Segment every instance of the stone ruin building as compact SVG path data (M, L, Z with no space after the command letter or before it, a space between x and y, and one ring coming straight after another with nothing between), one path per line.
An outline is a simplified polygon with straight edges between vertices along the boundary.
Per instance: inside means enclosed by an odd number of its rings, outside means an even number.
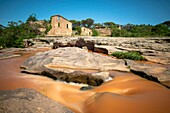
M78 31L73 31L72 28L72 23L68 20L60 15L55 15L51 17L51 28L49 32L48 32L46 36L59 36L57 37L64 36L69 36L76 35ZM95 26L95 30L97 30L100 34L100 36L111 36L111 30L112 32L111 28L108 28L104 26L100 27L99 26ZM38 30L42 33L45 33L46 29L46 27L42 24L44 24L44 20L38 20L40 21L32 22L31 23L31 24L35 24L39 25L39 26ZM92 30L88 28L84 27L81 27L81 34L79 35L84 36L91 36L92 34ZM120 24L119 26L117 26L118 29L122 29L121 28Z
M71 36L72 34L72 23L70 21L63 17L59 15L54 15L53 17L52 15L51 24L52 28L51 29L48 33L47 36Z
M111 36L112 29L110 28L104 27L106 26L98 27L98 26L94 29L97 30L100 34L100 36ZM121 30L121 26L119 25L117 25L117 27L120 31Z
M92 30L88 28L84 27L81 27L81 35L86 36L91 36L92 34Z
M47 34L47 36L71 36L73 34L72 29L72 23L70 21L63 17L59 15L55 15L53 16L52 16L51 20L51 24L52 28L51 29ZM86 36L91 36L92 34L92 30L88 28L84 27L81 27L81 34L79 35Z

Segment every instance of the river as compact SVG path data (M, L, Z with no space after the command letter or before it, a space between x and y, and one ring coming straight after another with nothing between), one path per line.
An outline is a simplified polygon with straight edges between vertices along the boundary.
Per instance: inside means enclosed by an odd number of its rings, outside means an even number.
M7 90L21 88L32 88L54 100L66 106L72 110L77 113L170 113L170 90L159 84L154 82L152 82L138 76L132 74L132 75L117 76L112 80L105 83L100 86L96 87L93 89L85 91L80 91L81 85L67 84L59 81L55 81L49 78L41 76L22 73L20 67L24 60L33 55L38 51L31 51L29 52L24 52L23 56L6 59L0 60L0 90Z

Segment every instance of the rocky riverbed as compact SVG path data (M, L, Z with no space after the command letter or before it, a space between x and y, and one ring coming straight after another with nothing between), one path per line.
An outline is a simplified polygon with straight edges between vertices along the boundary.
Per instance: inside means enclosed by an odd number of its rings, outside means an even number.
M112 113L114 112L119 113L145 113L169 113L170 111L169 107L170 103L170 91L168 88L169 82L169 65L168 60L161 60L164 62L146 61L136 61L124 59L124 60L109 56L105 54L95 53L91 51L87 50L89 46L83 47L57 47L57 49L53 50L47 48L43 49L39 47L32 49L19 49L17 50L13 49L1 50L2 59L0 59L0 91L1 100L0 111L5 112L5 111L9 112L13 109L23 111L24 108L20 106L25 106L26 110L24 111L35 112L41 111L44 112L49 111L58 113L62 112L91 113L105 113L103 112ZM100 45L99 43L95 43L95 47L100 46L99 48L106 46L110 48L114 51L136 51L136 49L127 47L110 45ZM146 52L152 53L149 51L159 52L162 56L162 52L169 55L169 48L164 51L149 49ZM7 104L4 103L16 103L16 105L7 108ZM19 56L5 58L6 54L9 56L15 54ZM52 104L43 104L43 99L46 103L50 102ZM28 89L23 89L15 90L19 88L30 88ZM138 48L138 50L146 51L146 47L144 50ZM108 52L112 51L107 48ZM34 97L41 98L38 100ZM56 102L49 100L51 99L56 101ZM168 45L167 40L165 45ZM42 94L48 97L45 97L40 94ZM11 90L9 91L2 91L4 90Z
M128 38L124 38L118 37L120 38L104 37L58 37L44 37L46 38L41 38L25 40L25 45L37 48L38 47L62 47L70 47L76 46L81 47L85 46L89 49L95 51L95 47L96 49L96 51L106 53L106 51L102 51L101 48L102 48L106 49L109 54L116 51L136 51L141 52L146 59L152 62L164 64L170 64L170 38ZM85 42L79 41L81 38L85 40ZM98 47L99 49L99 50L97 49Z
M159 81L163 83L168 83L169 80L170 82L170 38L122 38L102 37L57 37L59 38L53 37L48 37L44 38L40 38L32 40L28 41L33 45L32 47L39 47L44 46L45 43L49 47L56 48L54 49L61 47L75 47L82 48L95 52L106 54L110 54L117 51L128 52L134 51L139 52L149 61L146 62L140 62L125 60L121 63L126 62L126 66L128 66L132 72L136 72L143 73L147 76L154 77ZM25 40L25 42L29 42L27 41L29 40ZM125 66L121 66L122 68ZM119 61L119 59L116 60ZM41 43L42 43L44 44L40 44ZM76 55L79 56L81 55Z

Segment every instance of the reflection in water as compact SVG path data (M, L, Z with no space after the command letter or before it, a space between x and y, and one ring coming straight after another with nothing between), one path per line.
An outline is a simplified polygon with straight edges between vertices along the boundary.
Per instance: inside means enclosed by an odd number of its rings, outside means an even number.
M61 103L76 112L93 113L151 113L170 113L170 107L169 109L170 101L170 90L158 84L144 79L134 75L124 76L116 76L116 73L113 72L115 78L112 80L100 86L90 90L84 91L80 91L81 85L66 84L61 82L52 80L46 77L31 75L20 73L20 66L26 58L34 54L33 52L28 54L29 53L22 55L24 56L8 59L0 60L0 90L6 90L20 88L31 88L36 90L54 100ZM117 74L121 75L121 73L117 73ZM124 75L127 73L123 73L122 75Z

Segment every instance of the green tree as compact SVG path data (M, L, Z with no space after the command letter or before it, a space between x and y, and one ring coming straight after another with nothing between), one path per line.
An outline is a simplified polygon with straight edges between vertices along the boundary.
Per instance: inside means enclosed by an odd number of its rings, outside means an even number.
M72 24L72 30L76 31L76 34L79 35L81 34L81 21L74 20L70 20L70 21Z
M77 32L79 36L81 33L81 27L80 26L76 26L75 29Z
M121 30L117 29L112 29L111 36L114 37L120 37L121 35Z
M8 26L4 28L2 32L1 31L0 40L0 46L5 47L23 47L23 39L33 38L37 36L39 33L38 29L36 27L32 26L28 23L21 22L21 21L16 22L10 21L12 22L8 22Z
M52 28L50 21L51 22L50 20L45 20L44 18L43 26L46 28L45 33L46 35Z
M74 20L70 20L71 23L72 21L72 25L73 29L79 26L81 26L81 21Z
M86 20L81 20L82 26L87 27Z
M157 36L168 36L170 31L170 29L168 28L169 27L163 24L159 24L155 26L152 28L152 30L153 34Z
M0 29L6 28L4 26L0 24Z
M104 26L109 28L113 28L117 27L115 23L113 22L106 22L105 21Z
M125 27L124 25L122 29L126 30L127 31L131 32L131 31L134 26L135 25L129 23L125 25Z
M170 26L170 20L163 22L163 24L168 26L169 28Z
M149 25L147 25L143 24L139 25L128 24L124 26L123 25L122 30L124 30L128 32L127 35L127 36L134 37L147 37L152 36L152 30L153 26Z
M90 18L89 18L85 20L83 20L81 21L82 25L83 26L89 28L91 28L94 23L94 20Z
M36 14L31 14L26 21L27 22L32 22L30 21L34 22L37 21Z
M0 36L2 34L3 30L5 27L4 26L0 24Z
M88 28L92 28L90 27L94 24L94 20L90 18L88 18L87 20L86 18L86 23Z
M93 25L94 28L100 28L104 26L100 23L96 23L94 24Z

